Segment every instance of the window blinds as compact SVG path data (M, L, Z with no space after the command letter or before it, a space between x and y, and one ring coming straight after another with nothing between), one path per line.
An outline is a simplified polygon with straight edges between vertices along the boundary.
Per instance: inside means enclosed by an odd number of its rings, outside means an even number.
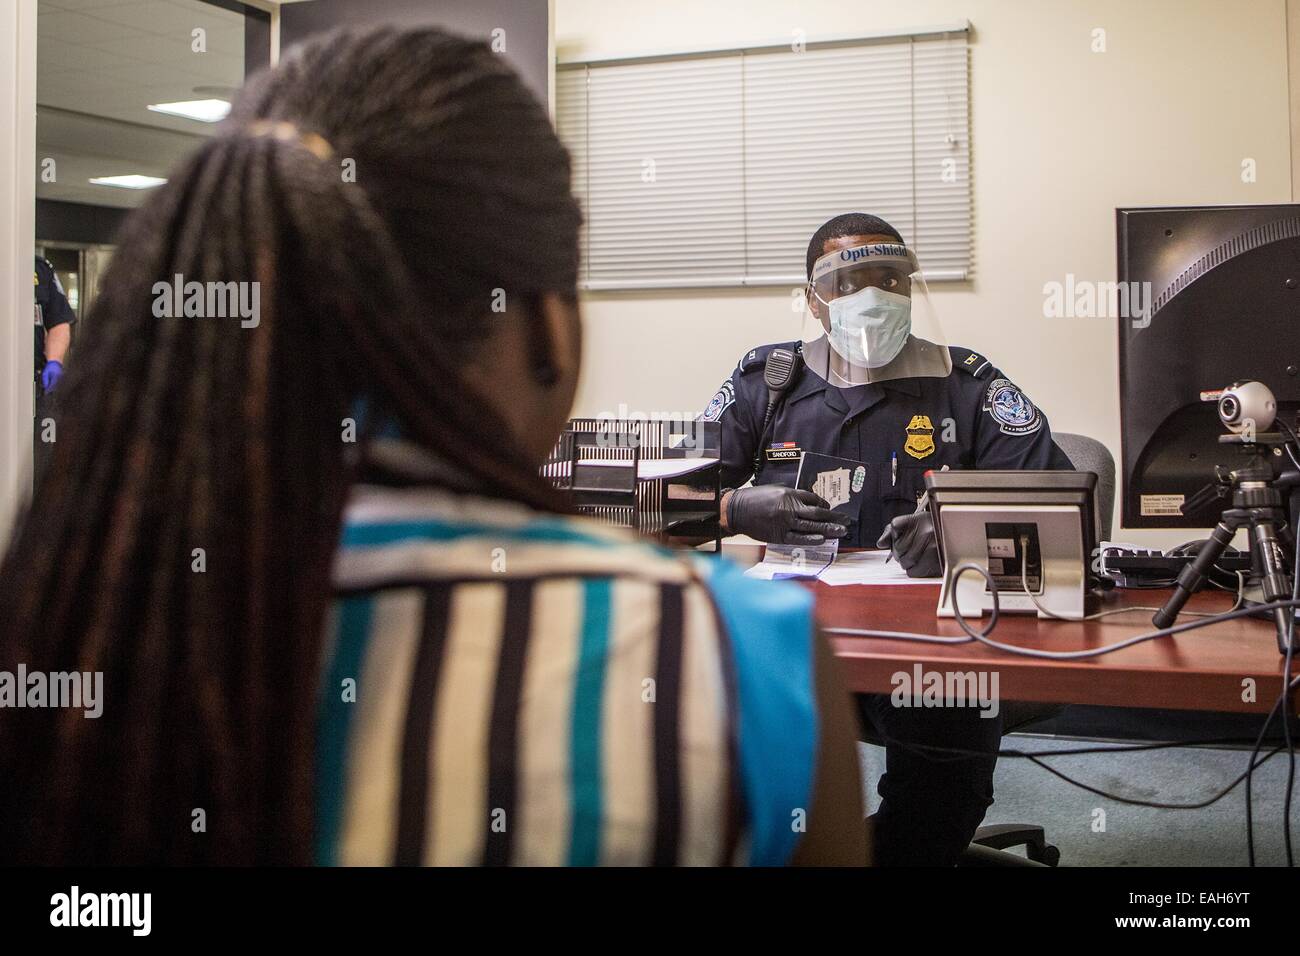
M557 129L574 157L574 187L585 212L582 285L589 289L681 288L803 284L806 243L817 226L835 214L851 211L873 212L892 223L915 248L929 280L966 279L971 269L968 54L966 30L952 28L939 32L791 47L560 65L556 75Z

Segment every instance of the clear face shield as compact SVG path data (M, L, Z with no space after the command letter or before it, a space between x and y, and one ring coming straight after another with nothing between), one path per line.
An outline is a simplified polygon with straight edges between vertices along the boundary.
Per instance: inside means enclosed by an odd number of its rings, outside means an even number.
M950 354L923 277L913 253L903 243L876 242L834 250L816 261L806 290L802 337L805 365L834 386L846 387L912 377L947 377L952 370Z

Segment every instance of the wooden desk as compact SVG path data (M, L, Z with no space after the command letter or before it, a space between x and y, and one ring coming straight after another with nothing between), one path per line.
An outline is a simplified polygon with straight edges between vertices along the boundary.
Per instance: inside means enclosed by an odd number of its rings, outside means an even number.
M1281 690L1282 663L1272 622L1243 618L1138 645L1093 659L1066 661L1038 659L1003 652L975 642L958 645L941 645L830 634L832 645L850 689L859 692L891 692L891 675L920 663L926 671L998 671L1000 698L1009 700L1216 711L1269 712ZM817 582L807 585L815 592L817 620L822 627L858 627L958 636L963 633L954 620L936 618L938 585L856 586L831 587ZM1102 646L1152 629L1150 611L1111 616L1092 622L1039 621L1035 616L1003 614L991 637L1001 642L1048 650L1075 650ZM1168 590L1111 591L1100 609L1137 605L1160 606L1169 595ZM1224 611L1231 607L1233 595L1212 590L1191 596L1186 611ZM1255 680L1255 701L1243 701L1243 680ZM1293 670L1300 672L1299 654Z

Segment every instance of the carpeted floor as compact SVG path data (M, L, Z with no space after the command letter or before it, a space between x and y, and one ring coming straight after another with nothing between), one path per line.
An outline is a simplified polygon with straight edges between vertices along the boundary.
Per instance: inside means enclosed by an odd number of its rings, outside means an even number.
M1244 782L1217 803L1200 810L1169 810L1130 806L1080 790L1024 758L1001 758L995 777L995 802L986 816L985 824L1023 822L1044 826L1048 840L1061 850L1061 866L1243 866L1247 864ZM1179 748L1126 754L1099 754L1049 758L1054 768L1093 787L1134 798L1169 803L1196 803L1216 794L1245 771L1249 750ZM1258 865L1283 865L1285 861L1282 824L1287 758L1284 751L1256 770L1253 782L1256 859ZM1093 743L1013 734L1004 739L1004 749L1043 751L1076 749ZM863 765L870 810L878 803L875 785L884 766L884 750L862 744ZM1300 829L1293 824L1293 838L1300 856ZM1295 803L1300 804L1300 785L1296 787ZM1300 816L1300 809L1293 808L1293 819Z

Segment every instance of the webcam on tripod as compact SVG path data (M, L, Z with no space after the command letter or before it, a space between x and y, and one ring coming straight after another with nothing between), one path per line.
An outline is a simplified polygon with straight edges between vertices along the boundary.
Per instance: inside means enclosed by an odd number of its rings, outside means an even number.
M1184 513L1218 499L1230 500L1210 538L1179 575L1173 594L1152 619L1157 628L1171 627L1191 594L1197 590L1240 528L1248 528L1252 560L1252 574L1258 578L1265 602L1270 604L1290 599L1293 586L1287 551L1294 555L1297 544L1295 529L1290 528L1282 491L1300 486L1300 469L1285 469L1277 473L1272 459L1285 453L1294 465L1300 452L1293 430L1286 434L1269 430L1278 423L1276 398L1268 387L1257 381L1241 381L1221 390L1201 392L1202 401L1216 401L1219 416L1228 433L1219 437L1221 443L1238 445L1250 461L1230 470L1216 465L1215 480L1187 501ZM1294 645L1293 608L1274 608L1273 613L1280 653L1286 653L1288 632Z

